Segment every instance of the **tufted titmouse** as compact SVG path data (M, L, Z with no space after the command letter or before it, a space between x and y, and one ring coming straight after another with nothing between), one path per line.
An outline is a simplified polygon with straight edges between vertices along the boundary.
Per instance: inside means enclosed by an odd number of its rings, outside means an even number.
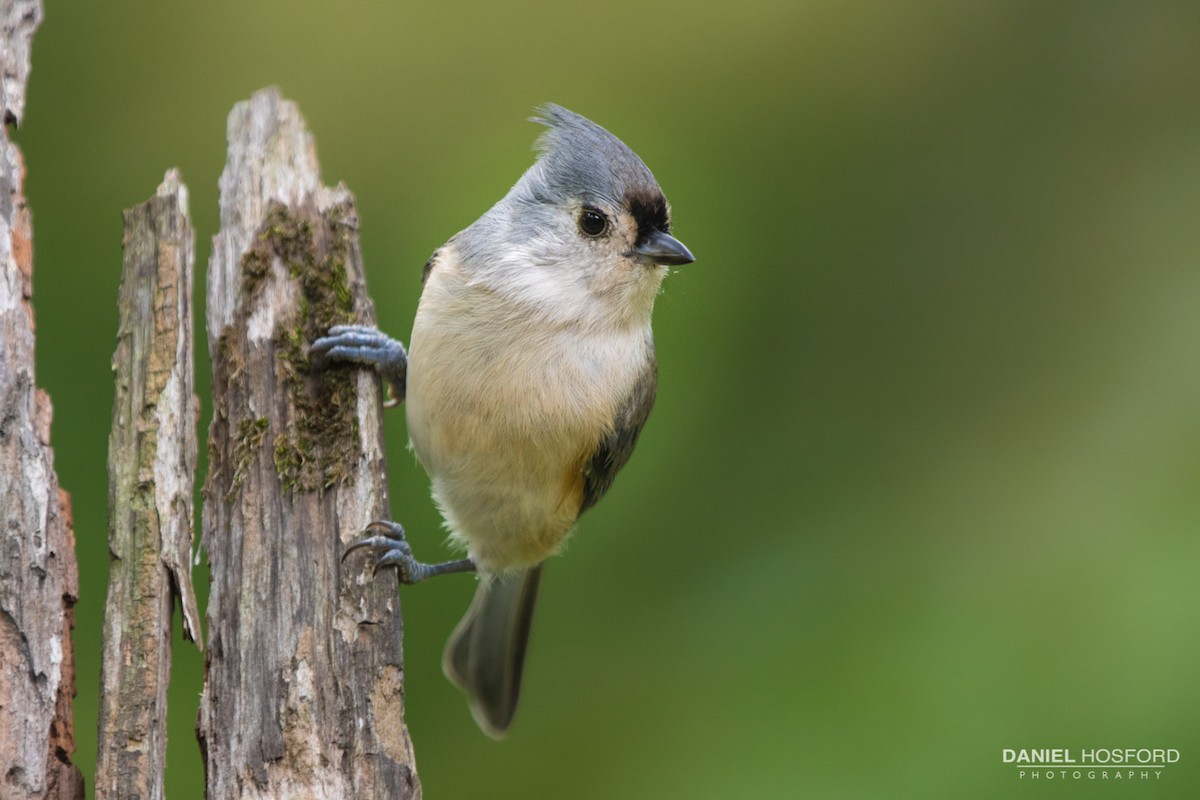
M467 693L474 717L485 732L497 738L511 725L543 562L559 548L581 514L601 498L629 458L655 399L656 369L651 327L652 306L668 267L693 262L692 253L670 234L670 208L653 175L635 153L603 128L559 106L546 105L534 120L548 127L538 141L539 158L504 197L472 225L453 237L428 260L409 350L371 327L339 325L312 345L313 358L371 364L389 383L394 397L405 402L411 446L432 480L432 491L454 543L464 547L469 558L431 566L415 560L399 523L378 520L345 553L364 547L379 552L377 566L395 565L403 583L414 583L432 575L476 570L481 578L474 601L448 641L442 666L448 678Z

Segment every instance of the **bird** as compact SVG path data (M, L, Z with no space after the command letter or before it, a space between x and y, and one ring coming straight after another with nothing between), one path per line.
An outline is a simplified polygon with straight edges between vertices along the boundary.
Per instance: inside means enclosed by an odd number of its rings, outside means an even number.
M434 252L423 269L421 294L408 347L372 326L337 325L311 344L310 357L323 364L343 362L375 369L386 382L393 403L404 402L411 450L430 478L432 495L454 545L466 551L466 558L433 565L416 560L401 523L389 520L372 521L342 556L364 548L376 555L375 568L395 567L401 583L412 584L440 574L476 571L479 581L472 603L445 646L442 671L466 694L473 717L486 735L501 739L513 721L544 561L559 551L580 516L604 496L631 455L656 399L657 369L651 323L653 307L669 268L694 262L692 252L672 234L670 205L653 174L631 149L603 127L559 105L546 104L530 120L546 127L534 146L539 156L502 199Z

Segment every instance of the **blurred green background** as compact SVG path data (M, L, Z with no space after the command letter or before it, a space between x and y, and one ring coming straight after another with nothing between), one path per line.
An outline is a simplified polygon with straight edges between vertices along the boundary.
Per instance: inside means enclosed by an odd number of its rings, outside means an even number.
M74 500L79 555L77 761L89 776L94 765L100 628L106 581L106 450L123 209L149 197L169 166L180 166L191 192L200 288L214 232L226 115L234 103L272 83L298 103L316 137L326 182L345 181L357 197L370 286L383 327L407 339L426 256L500 197L532 160L531 107L551 99L605 124L647 160L673 201L676 231L699 258L669 277L655 315L661 374L659 403L632 463L546 574L519 717L507 742L486 740L438 669L443 640L469 600L473 581L445 579L405 591L408 721L427 798L1194 797L1200 792L1200 113L1200 7L1194 2L813 2L665 3L143 2L51 2L36 40L26 120L16 136L26 154L35 233L38 382L52 393L58 474ZM1178 747L1183 759L1151 781L1029 781L1001 762L1002 747ZM203 659L185 646L177 651L170 710L169 797L201 798L204 778L193 732ZM443 535L397 411L388 421L393 509L426 559L438 558ZM200 395L207 398L208 364L197 340Z

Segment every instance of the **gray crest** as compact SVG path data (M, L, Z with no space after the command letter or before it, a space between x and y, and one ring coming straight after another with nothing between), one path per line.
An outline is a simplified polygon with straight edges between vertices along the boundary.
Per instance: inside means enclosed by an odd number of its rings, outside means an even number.
M538 164L537 176L553 199L599 197L619 204L636 195L662 194L654 176L639 157L627 146L604 128L580 115L554 104L547 104L536 110L538 115L530 119L548 127L539 139L536 146L541 155Z

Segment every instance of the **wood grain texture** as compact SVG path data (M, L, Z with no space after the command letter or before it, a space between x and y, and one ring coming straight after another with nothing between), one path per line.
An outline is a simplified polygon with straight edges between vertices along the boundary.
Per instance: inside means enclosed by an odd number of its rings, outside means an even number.
M113 361L115 392L109 447L110 566L103 639L95 798L164 798L167 698L171 660L171 629L175 598L180 600L185 637L198 640L198 614L190 573L196 456L197 399L194 394L192 299L194 235L188 216L187 190L173 169L150 201L125 211L124 256L119 301L119 329Z
M31 44L33 35L43 18L42 0L1 0L0 5L0 70L0 120L5 124L17 124L22 118L24 113L26 86L31 66Z
M23 194L24 164L20 150L10 141L6 124L0 131L0 796L7 800L83 798L83 779L70 760L74 747L72 700L75 693L74 658L71 635L78 582L69 496L59 488L49 441L52 409L48 395L36 388L34 369L34 320L31 302L33 261L31 216ZM41 16L40 2L0 2L0 100L4 122L16 122L23 112L30 42Z
M321 187L314 144L295 106L271 88L234 107L228 122L229 157L221 180L221 223L208 273L207 329L213 364L213 421L209 433L209 471L204 487L203 542L211 567L206 678L197 726L205 756L208 797L408 798L421 796L403 713L402 629L395 583L372 580L367 563L339 560L343 546L371 520L388 517L379 379L369 371L343 367L315 371L307 361L307 343L333 323L374 323L374 313L365 289L353 199L345 187Z

